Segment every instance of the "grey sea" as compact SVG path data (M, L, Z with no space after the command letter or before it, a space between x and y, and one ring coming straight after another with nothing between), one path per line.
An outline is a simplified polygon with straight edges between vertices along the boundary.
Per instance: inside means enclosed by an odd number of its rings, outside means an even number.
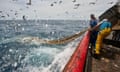
M21 41L26 37L27 38L33 38L31 37L38 38L48 40L53 40L60 39L65 37L70 36L79 32L87 28L88 26L88 21L78 20L29 20L25 21L21 20L0 20L0 72L62 72L63 69L72 54L80 41L80 39L83 37L81 36L73 41L63 44L44 44L40 43L37 41L31 41L25 42Z

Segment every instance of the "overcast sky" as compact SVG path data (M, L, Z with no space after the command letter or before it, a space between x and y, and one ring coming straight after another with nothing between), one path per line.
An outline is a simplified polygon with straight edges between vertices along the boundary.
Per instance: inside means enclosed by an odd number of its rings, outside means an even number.
M116 3L117 0L31 0L32 2L31 6L26 4L30 1L28 0L0 0L0 19L22 19L22 16L25 15L27 19L75 19L73 20L80 19L78 20L83 19L89 19L89 15L92 13L93 13L97 16L99 16L101 14Z

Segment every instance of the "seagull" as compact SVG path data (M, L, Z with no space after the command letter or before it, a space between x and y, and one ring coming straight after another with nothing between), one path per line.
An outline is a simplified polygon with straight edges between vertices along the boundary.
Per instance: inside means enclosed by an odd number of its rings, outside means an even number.
M74 9L76 9L81 5L79 4L75 4L74 7L75 5Z
M29 0L29 4L28 2L27 5L31 5L31 0Z
M71 1L74 2L76 2L76 0Z
M53 5L58 3L57 2L53 2L51 5L51 6L55 6Z
M56 4L57 4L57 2L53 2Z
M27 5L26 8L29 8Z
M23 20L26 20L25 15L23 15Z
M9 10L12 12L14 10Z
M63 1L59 1L59 4L63 3L61 2Z
M65 13L68 14L69 14L67 10Z
M18 13L15 13L16 16Z
M9 14L6 15L9 17Z
M94 5L97 3L93 2L88 3Z
M54 4L51 4L51 6L54 6Z
M18 0L14 0L12 1L16 1Z
M1 14L3 12L1 11L0 11Z
M110 2L107 4L113 4L115 2Z
M3 18L6 16L1 16Z

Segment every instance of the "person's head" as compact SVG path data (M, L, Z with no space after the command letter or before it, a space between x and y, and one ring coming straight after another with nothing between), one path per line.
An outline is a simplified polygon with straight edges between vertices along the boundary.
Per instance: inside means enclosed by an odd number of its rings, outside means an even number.
M95 20L96 18L94 14L92 14L91 13L90 18Z

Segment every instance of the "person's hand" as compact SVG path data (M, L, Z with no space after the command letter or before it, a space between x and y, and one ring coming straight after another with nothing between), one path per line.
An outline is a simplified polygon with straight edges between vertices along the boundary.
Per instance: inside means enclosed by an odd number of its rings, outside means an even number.
M102 24L103 22L104 21L100 21L97 25L98 26Z
M88 31L92 31L92 28L88 28Z

